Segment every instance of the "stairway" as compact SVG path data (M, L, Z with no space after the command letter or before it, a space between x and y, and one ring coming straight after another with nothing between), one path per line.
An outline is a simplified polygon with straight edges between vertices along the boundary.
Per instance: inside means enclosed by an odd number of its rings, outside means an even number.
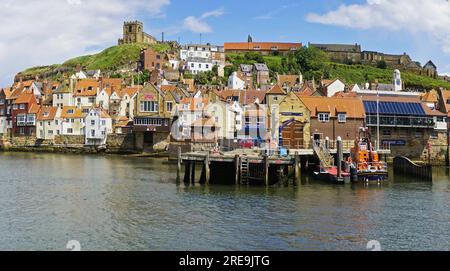
M248 184L249 180L249 162L248 158L242 156L240 166L241 183L244 184Z
M313 144L314 153L316 154L323 168L329 168L333 167L334 163L334 159L327 148L322 144L319 145Z

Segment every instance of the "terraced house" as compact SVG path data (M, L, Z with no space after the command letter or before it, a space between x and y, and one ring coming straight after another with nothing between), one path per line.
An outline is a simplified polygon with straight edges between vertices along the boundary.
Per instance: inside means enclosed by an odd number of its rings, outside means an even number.
M40 108L34 94L27 91L21 94L13 103L12 109L12 113L13 127L12 125L13 132L13 136L18 137L34 137L36 134L36 117L38 112Z
M136 141L136 145L139 150L143 150L152 151L155 145L167 139L170 133L171 123L171 112L168 112L168 107L164 104L170 101L170 95L167 95L154 85L152 84L147 84L137 95L134 113L134 129Z

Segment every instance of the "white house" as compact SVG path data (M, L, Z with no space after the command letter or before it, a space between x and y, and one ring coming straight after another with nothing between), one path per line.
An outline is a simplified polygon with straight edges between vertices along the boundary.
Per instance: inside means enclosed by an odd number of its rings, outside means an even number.
M331 80L322 82L322 89L327 97L333 97L336 93L345 91L346 86L341 80L337 79L332 81Z
M100 90L95 100L96 104L96 106L102 108L106 110L109 110L110 99L111 93L110 94L111 89L107 88L103 88L105 89Z
M52 97L53 97L52 102L52 106L54 107L58 107L61 109L65 106L75 106L73 94L69 87L65 85L61 85L53 92Z
M239 131L243 129L243 109L239 103L235 101L230 103L220 101L209 104L206 110L208 116L214 118L215 123L221 128L218 134L219 138L228 139L236 139Z
M239 77L237 72L233 72L228 79L228 87L229 89L244 90L245 88L245 81L240 78Z
M203 118L205 114L209 104L209 100L205 98L184 98L176 107L174 113L174 117L177 117L172 130L173 131L172 135L175 139L180 140L189 139L191 134L191 125L196 121Z
M106 144L108 134L110 134L113 132L112 125L112 120L110 116L104 111L98 108L92 108L86 116L85 119L85 144L92 146L101 146Z
M84 135L85 127L84 119L85 115L82 110L74 106L66 106L62 109L59 121L60 129L60 135Z
M132 120L134 119L134 112L136 100L138 94L140 89L140 87L130 87L123 89L120 94L122 99L121 98L120 106L118 114L119 117L126 117Z
M50 107L42 107L38 113L37 117L36 130L36 135L37 139L48 140L54 140L55 135L59 135L61 133L60 126L60 117L62 109L59 107Z
M218 72L221 77L224 73L225 61L225 54L223 46L217 46L208 44L204 45L197 45L193 44L191 45L187 45L180 50L180 59L184 61L186 64L184 68L194 74L201 72L211 71L214 66L218 66Z

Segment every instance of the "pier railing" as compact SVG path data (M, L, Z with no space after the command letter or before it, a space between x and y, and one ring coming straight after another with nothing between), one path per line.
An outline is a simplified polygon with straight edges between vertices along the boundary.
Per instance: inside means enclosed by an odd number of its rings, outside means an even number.
M417 178L418 179L422 179L428 181L432 181L432 165L424 164L425 165L420 165L403 156L398 156L394 158L394 173L397 174L401 174Z

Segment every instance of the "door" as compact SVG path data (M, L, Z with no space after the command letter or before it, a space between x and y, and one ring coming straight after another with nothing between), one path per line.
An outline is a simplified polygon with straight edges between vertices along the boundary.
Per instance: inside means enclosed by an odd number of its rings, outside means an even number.
M297 121L293 121L282 128L282 146L291 149L300 149L304 147L304 126L301 122Z
M153 149L154 141L153 136L153 132L145 132L144 135L144 151L152 151Z

